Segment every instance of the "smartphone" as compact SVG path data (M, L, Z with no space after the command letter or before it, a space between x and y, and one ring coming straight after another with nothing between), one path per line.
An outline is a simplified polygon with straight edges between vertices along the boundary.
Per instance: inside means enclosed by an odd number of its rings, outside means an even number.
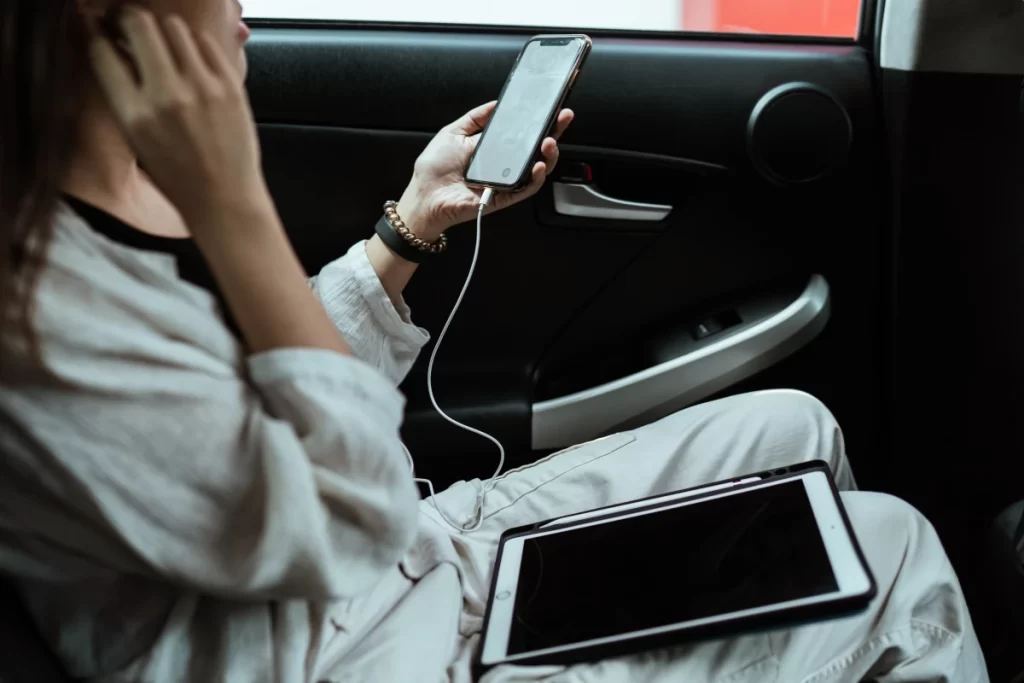
M527 185L542 142L550 133L558 115L592 47L592 41L587 35L537 35L525 44L503 88L497 105L483 133L465 174L467 184L476 187L484 187L502 191L518 191Z

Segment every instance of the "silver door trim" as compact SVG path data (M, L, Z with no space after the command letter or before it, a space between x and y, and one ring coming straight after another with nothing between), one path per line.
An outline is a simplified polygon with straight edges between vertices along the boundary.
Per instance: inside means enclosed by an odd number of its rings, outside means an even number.
M567 396L535 403L532 408L532 445L536 450L561 448L584 442L621 429L653 421L700 401L777 363L815 338L826 325L830 312L830 288L824 277L814 274L800 295L788 305L782 304L750 324L742 324L734 332L696 344L692 350L633 375Z
M555 209L557 213L568 216L609 220L652 222L664 220L671 212L673 207L668 205L649 204L617 199L603 194L591 185L554 182L553 187Z

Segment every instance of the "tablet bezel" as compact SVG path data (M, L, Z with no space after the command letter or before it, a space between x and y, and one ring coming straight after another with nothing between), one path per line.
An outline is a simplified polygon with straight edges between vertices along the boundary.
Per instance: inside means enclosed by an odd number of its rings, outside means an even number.
M736 621L740 621L781 611L839 601L862 596L873 590L873 580L863 562L843 517L827 472L819 470L794 476L771 480L734 491L728 490L694 500L686 498L650 509L635 510L635 504L623 504L623 514L615 514L616 508L602 510L602 518L554 528L543 528L506 539L501 550L480 657L481 666L488 667L589 648ZM638 517L702 503L797 481L803 484L838 587L837 591L819 595L597 639L511 655L507 653L524 544L527 539L556 534L571 533L575 530L620 519Z

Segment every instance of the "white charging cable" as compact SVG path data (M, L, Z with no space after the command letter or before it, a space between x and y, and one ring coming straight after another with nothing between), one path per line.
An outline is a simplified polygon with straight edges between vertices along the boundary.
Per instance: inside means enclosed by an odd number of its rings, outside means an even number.
M416 482L426 484L430 494L429 499L443 521L459 534L476 531L482 526L484 519L484 504L487 493L494 488L504 466L506 456L503 445L494 437L484 432L464 424L452 418L438 405L432 386L432 376L436 357L451 324L461 305L470 285L477 263L480 249L483 213L493 198L493 189L487 188L483 192L478 208L476 224L476 237L473 255L466 280L447 321L444 325L430 356L427 373L427 387L431 403L438 414L450 423L462 429L482 437L496 445L500 454L498 467L490 479L482 483L476 497L473 514L465 524L459 524L449 519L436 503L433 483L429 480L421 478L413 478ZM415 477L414 464L411 453L403 444L410 468Z

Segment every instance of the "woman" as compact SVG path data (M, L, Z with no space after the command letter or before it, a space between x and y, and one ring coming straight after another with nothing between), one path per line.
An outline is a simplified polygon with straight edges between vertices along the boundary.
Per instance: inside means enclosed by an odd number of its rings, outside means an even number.
M373 237L307 281L282 229L261 175L256 134L243 89L245 28L231 0L150 0L106 26L111 0L9 0L2 7L0 169L0 232L7 246L3 269L2 475L0 481L0 570L13 578L41 630L73 676L94 681L466 681L479 633L497 538L505 527L802 460L827 459L844 489L854 488L839 429L823 405L796 392L770 392L702 405L636 431L589 443L503 477L487 497L479 531L452 533L439 514L467 523L473 514L479 484L463 482L437 496L438 511L419 499L398 435L404 401L396 388L428 337L411 323L401 295L416 268ZM845 492L844 499L880 585L880 596L862 616L783 632L751 635L565 670L499 669L488 680L984 681L988 676L956 577L931 526L914 510L889 496ZM478 199L460 176L492 106L481 107L443 130L422 155L396 211L415 236L433 244L447 227L473 217ZM547 139L527 192L495 199L499 208L537 192L558 159L557 142ZM561 112L555 137L568 126L573 114Z

